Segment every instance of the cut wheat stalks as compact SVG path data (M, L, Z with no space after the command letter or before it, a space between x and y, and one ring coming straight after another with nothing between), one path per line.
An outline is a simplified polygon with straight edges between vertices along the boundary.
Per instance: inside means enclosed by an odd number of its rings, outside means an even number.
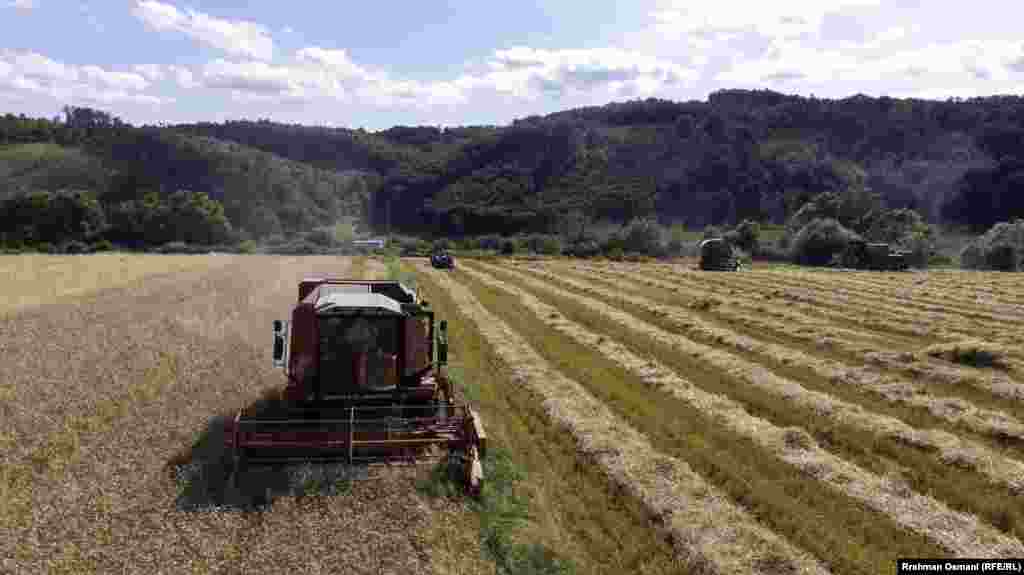
M644 436L626 424L578 383L567 378L553 368L516 333L501 320L486 310L469 291L446 275L417 262L416 267L449 293L499 355L516 372L515 383L529 388L542 397L544 409L554 422L570 431L577 440L581 453L593 458L614 482L639 499L653 515L662 519L677 548L691 566L703 565L718 573L759 573L759 566L786 561L799 573L826 573L825 569L812 558L765 528L692 471L685 462L657 453Z
M678 349L684 353L700 357L706 362L742 381L815 410L823 416L884 436L892 437L904 443L935 448L942 462L967 464L997 484L1006 486L1015 492L1024 493L1024 463L1002 456L976 442L964 439L944 431L915 429L899 419L866 411L860 406L837 399L827 394L807 389L795 382L779 376L762 366L742 359L731 353L695 342L685 337L661 329L598 299L573 294L573 300L602 314L611 321ZM635 298L625 298L621 293L595 288L540 270L533 272L542 277L565 283L585 293L590 293L607 299L629 301L632 306L649 307ZM537 289L556 294L566 294L561 289L519 273L523 282ZM749 342L736 342L738 348L749 349ZM727 339L722 339L720 343L732 343ZM693 318L685 318L686 323L691 323Z
M847 317L837 312L824 310L819 307L806 308L806 313L799 312L787 296L780 302L768 302L755 298L759 293L749 290L743 290L747 297L731 296L729 292L717 287L708 287L676 277L671 282L660 279L661 275L657 271L632 268L625 270L603 266L578 265L574 266L554 265L548 264L549 269L560 271L568 269L569 273L574 272L586 277L596 276L629 281L634 284L659 288L687 301L681 303L700 304L702 299L716 304L715 313L728 313L734 310L743 310L756 313L758 317L767 316L778 319L788 325L797 325L818 328L828 328L827 332L834 337L843 336L844 343L850 344L860 342L865 344L907 347L920 345L918 340L911 344L912 338L907 337L893 338L872 329L844 327L850 323ZM717 308L718 303L727 304Z
M547 268L559 274L577 274L586 279L596 277L609 278L619 286L647 286L667 291L666 297L686 297L692 302L713 301L717 304L712 311L713 314L761 330L765 337L770 337L772 332L820 349L825 353L835 350L850 358L892 370L906 373L916 378L927 378L929 383L939 382L951 386L968 385L998 397L1015 401L1024 398L1024 385L1004 373L988 373L961 367L929 357L920 351L920 343L902 352L897 345L869 339L869 335L851 330L823 326L821 320L811 316L713 292L692 290L689 286L684 286L650 277L643 273L612 271L602 267L548 265ZM1024 373L1024 366L1013 360L1005 360L1017 373ZM891 379L889 383L900 383Z
M872 331L913 337L904 338L908 343L917 341L914 352L928 344L978 339L1004 347L1006 369L1024 373L1024 362L1010 357L1024 357L1024 350L1019 348L1024 342L1024 321L999 329L989 327L981 329L965 326L962 318L932 320L922 319L922 315L909 312L884 313L867 295L864 300L852 301L844 296L836 298L828 293L801 286L779 289L778 284L783 282L784 273L775 272L777 281L770 285L750 284L743 285L742 274L730 274L725 278L720 277L716 280L706 279L710 274L677 273L668 275L673 279L672 284L692 285L695 279L703 277L719 292L729 290L731 294L738 283L744 288L741 294L768 299L779 296L790 302L791 307L803 309L810 317L828 317L839 323L845 323L844 317ZM956 371L966 383L979 378L984 386L990 380L994 392L1003 395L1008 383L1013 387L1013 379L1006 374L982 373L936 361L917 353L919 359L933 367ZM650 268L629 267L630 276L652 280ZM615 268L607 273L622 274L623 268ZM822 307L838 310L825 312ZM904 352L901 357L905 362L908 356ZM663 278L668 274L660 274L658 278ZM743 298L736 304L742 306ZM1016 395L1012 391L1008 397Z
M840 284L839 277L828 281L821 276L829 276L821 271L808 278L809 272L777 271L747 272L726 278L713 274L703 274L676 265L659 267L674 279L685 278L689 280L723 288L743 287L780 296L793 298L797 302L830 307L856 315L867 315L868 321L873 318L878 329L934 338L958 338L968 334L999 332L1006 330L1016 333L1021 319L1001 318L996 321L965 317L955 308L924 310L914 309L905 302L893 301L872 291L847 289ZM877 323L878 318L900 323L903 327Z
M904 306L923 312L963 318L995 325L1024 318L1024 311L1018 306L989 301L982 303L960 296L962 289L943 286L915 289L915 281L927 286L927 278L921 274L894 276L884 281L857 278L869 272L857 273L844 273L827 281L820 272L789 270L782 274L767 271L752 273L777 279L780 275L790 282L805 282L811 286L852 295L871 294L872 298L891 305ZM934 296L928 290L942 290Z
M924 344L962 340L979 339L1005 346L1007 356L1016 358L1010 367L1024 372L1024 348L1024 319L1008 319L1001 325L983 324L963 318L940 314L909 311L904 307L881 304L869 293L853 292L837 295L829 291L835 285L826 283L822 289L809 286L810 281L796 285L790 285L789 272L773 272L771 284L743 278L746 274L730 274L728 278L710 274L682 273L669 271L666 275L676 282L701 283L722 290L733 290L737 287L745 288L744 292L764 298L781 297L789 301L794 308L802 308L807 314L824 314L823 308L837 310L828 314L836 318L848 318L878 332L912 336L925 340ZM648 268L621 268L643 275L652 273Z
M662 305L643 297L627 295L625 285L619 285L617 291L590 285L534 267L537 273L575 287L615 299L646 310L705 338L742 350L809 369L818 376L836 384L850 384L877 395L890 402L925 408L934 416L950 423L961 425L977 433L1000 438L1024 439L1024 424L1001 411L980 408L959 398L934 396L929 387L885 377L866 368L852 368L839 362L806 354L780 345L759 341L710 324L671 306Z
M970 295L975 286L963 283L947 283L937 279L933 275L926 272L920 272L888 278L876 278L871 275L856 274L848 284L844 279L844 284L874 292L880 291L889 296L901 299L908 299L923 305L935 305L944 309L954 309L947 304L957 304L958 308L970 312L978 312L992 319L997 319L1003 314L1024 318L1024 306L1019 303L1003 301L989 294L976 292ZM990 314L994 309L998 314Z
M896 310L911 306L919 313L926 312L933 316L949 317L990 324L1000 325L1009 317L1011 321L1024 315L1016 305L1002 305L1003 309L1008 316L993 313L993 302L980 303L964 297L962 305L950 305L952 299L959 298L963 288L941 285L942 290L937 303L931 303L928 295L920 293L911 299L909 286L895 287L890 282L878 285L860 284L853 277L856 273L846 273L787 269L783 271L777 270L756 270L744 272L743 277L725 278L714 275L699 273L688 267L675 264L666 264L658 267L680 275L691 275L695 281L718 282L750 282L754 285L774 285L789 288L808 288L817 293L832 294L855 299L869 297L874 303L888 306ZM927 279L914 279L910 276L896 278L902 281L918 281L924 283Z
M983 523L975 516L955 511L934 499L916 493L896 478L884 478L869 472L822 449L807 432L800 428L780 428L763 419L751 416L740 404L720 395L705 392L655 360L641 358L621 344L593 333L562 315L558 310L524 291L469 266L464 266L463 270L480 281L514 295L539 319L555 330L597 351L635 373L651 387L676 397L713 416L739 435L750 438L762 448L834 489L890 517L903 526L933 539L959 557L1006 556L1024 551L1024 544Z

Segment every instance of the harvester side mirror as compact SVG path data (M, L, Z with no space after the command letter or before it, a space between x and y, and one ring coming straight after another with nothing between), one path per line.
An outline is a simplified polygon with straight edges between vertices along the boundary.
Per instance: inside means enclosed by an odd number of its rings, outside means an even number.
M281 320L275 320L273 323L274 340L273 347L273 363L274 367L284 367L286 363L287 342L288 322Z
M447 335L447 320L441 320L440 322L438 336L438 365L447 365L448 340Z

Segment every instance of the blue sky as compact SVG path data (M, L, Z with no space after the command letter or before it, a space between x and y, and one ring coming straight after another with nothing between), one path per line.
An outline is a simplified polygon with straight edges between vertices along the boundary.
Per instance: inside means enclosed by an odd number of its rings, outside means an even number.
M67 104L100 107L136 124L253 118L376 130L396 125L506 124L516 117L637 98L700 99L720 88L764 88L838 98L854 94L937 98L1024 93L1024 36L1019 30L1024 3L993 1L776 0L772 2L661 0L614 1L426 2L236 2L159 0L0 0L0 111L54 117Z

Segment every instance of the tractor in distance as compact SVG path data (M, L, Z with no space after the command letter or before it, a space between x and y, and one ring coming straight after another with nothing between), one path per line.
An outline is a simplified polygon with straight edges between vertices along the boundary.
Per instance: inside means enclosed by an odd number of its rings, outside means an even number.
M273 327L273 365L285 369L286 385L278 398L242 409L225 424L224 441L233 484L238 488L249 464L263 462L344 460L349 463L416 463L448 456L461 465L462 476L469 493L478 494L483 480L481 461L486 449L486 436L479 415L467 405L457 403L451 381L447 376L447 324L442 320L436 331L434 313L427 302L418 299L416 293L397 281L352 280L329 278L307 278L298 284L298 303L293 307L290 321L276 320Z
M910 252L903 250L896 250L886 243L870 243L862 239L853 239L839 256L837 265L844 268L874 270L879 271L900 271L907 270Z
M712 271L736 271L740 269L740 265L738 255L728 240L723 237L705 239L699 243L700 258L699 267L701 270Z
M434 252L431 257L431 266L437 269L455 269L455 261L453 256L446 250L440 250Z

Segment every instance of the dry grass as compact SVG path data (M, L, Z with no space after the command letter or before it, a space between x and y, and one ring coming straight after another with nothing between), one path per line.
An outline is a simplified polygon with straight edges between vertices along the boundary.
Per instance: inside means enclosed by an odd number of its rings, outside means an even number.
M986 459L996 461L1008 469L1018 470L1011 480L1015 483L1024 482L1024 464L998 453L985 445L995 446L1001 450L1007 441L1014 452L1024 434L1024 425L1000 411L979 408L959 398L937 396L923 386L884 376L862 367L854 368L836 361L785 346L752 338L711 324L675 307L659 304L645 297L631 295L621 286L600 287L597 282L585 283L533 266L534 273L578 290L605 298L624 309L641 311L656 318L656 322L699 338L708 344L726 346L745 356L756 356L758 362L765 361L775 370L780 366L799 369L812 377L799 376L800 382L842 397L846 400L875 410L912 418L951 432L970 431L969 439L957 439Z
M447 276L422 268L456 300L497 352L517 368L516 385L527 388L544 397L544 406L550 418L575 436L581 453L586 454L605 470L611 480L640 499L655 516L659 517L692 567L703 564L716 572L779 572L780 567L765 570L765 565L783 563L796 572L825 572L820 565L773 534L758 525L756 521L705 482L682 461L658 453L644 436L619 418L582 386L554 369L513 330L482 306L470 292Z
M377 480L325 486L341 494L323 497L317 476L295 469L253 471L257 480L272 488L273 503L257 512L236 505L253 502L248 493L215 494L204 489L218 488L217 463L219 414L234 410L282 383L280 373L270 367L268 347L271 321L285 316L296 295L297 280L315 273L348 274L349 260L335 257L286 258L254 256L217 256L218 265L203 272L154 277L132 290L101 290L71 303L54 303L3 317L0 344L6 360L0 370L7 394L0 400L6 443L0 463L0 571L16 573L334 572L341 566L350 573L427 573L436 571L430 549L459 531L461 514L423 500L416 492L414 478L387 474ZM436 518L445 517L451 527L436 528ZM183 453L190 463L178 468Z
M1000 456L985 448L950 433L937 430L914 428L898 419L870 411L822 392L808 389L761 366L714 347L701 344L646 322L623 310L583 294L602 295L611 301L620 297L622 293L593 288L576 282L576 292L570 295L574 304L598 313L603 320L641 335L657 345L665 346L684 358L695 358L694 365L711 367L740 383L814 413L814 420L828 421L876 436L934 451L937 459L942 462L969 461L971 469L988 480L1019 494L1024 487L1024 465ZM535 281L531 286L564 299L567 293L551 285ZM575 283L567 280L539 274L555 284L563 281L567 285Z
M567 283L556 265L522 274L488 266L489 275L437 272L420 265L422 286L439 316L452 321L453 357L472 383L495 443L506 445L529 473L520 486L532 515L515 539L544 543L576 562L580 573L679 573L672 549L647 522L659 523L679 552L697 550L689 572L822 572L821 564L840 565L839 572L864 572L881 557L857 557L855 544L835 563L821 551L838 539L824 535L816 561L784 540L800 530L800 516L771 517L773 496L812 513L804 525L825 526L844 508L855 519L832 534L862 529L893 541L869 543L864 549L931 549L920 533L956 554L1019 554L1020 515L1010 489L1024 490L1024 466L963 439L970 434L921 429L824 391L864 387L865 381L827 381L810 390L751 359L760 339L692 320L693 308L658 306L622 295L625 290ZM417 474L385 471L373 481L348 481L338 468L314 466L254 471L256 480L271 489L271 505L252 510L261 494L218 490L218 416L252 402L283 382L268 360L269 326L293 305L298 278L320 273L381 278L391 273L378 258L94 255L0 257L3 299L0 308L0 485L0 572L253 573L492 573L496 566L483 557L480 516L459 500L427 499L415 489ZM836 288L837 278L756 270L750 273L687 278L710 304L702 317L727 317L728 304L782 276L799 299L788 309L768 307L756 325L778 330L788 318L800 329L814 330L814 307L831 309L828 321L842 321L843 305L868 306L877 287L884 312L899 320L923 313L934 344L953 334L1010 345L1023 283L1013 278L951 274L907 287L899 274L851 275L856 289ZM913 368L919 376L1014 392L1014 351L1009 349L1009 371L982 371L915 352ZM836 333L838 346L898 340L911 350L914 334L876 333L863 315ZM724 374L719 388L686 369L692 359ZM873 368L891 372L908 354L894 351L876 358ZM822 359L811 349L785 359L796 364ZM556 289L534 279L551 273ZM984 284L975 296L968 290L975 280ZM1002 532L968 516L975 512ZM620 270L675 268L608 266ZM964 404L943 403L950 414ZM644 289L664 288L651 278Z
M30 255L0 255L0 285L4 285L0 298L0 314L11 313L27 307L66 301L70 297L79 296L103 289L129 285L142 278L157 274L177 274L190 270L206 270L226 264L229 258L185 255L152 255L98 254L87 256Z
M903 291L903 297L885 295L887 291L878 285L856 288L855 273L833 273L798 269L772 270L745 273L735 277L702 274L678 265L657 265L643 269L673 280L706 285L713 289L737 289L744 296L748 291L785 299L793 306L809 310L830 309L880 333L909 335L922 341L956 337L979 330L983 333L1007 331L1006 337L1012 337L1021 318L1008 315L1002 318L1010 321L984 321L970 314L964 315L959 305L929 306L923 309L909 305L906 296L911 291ZM969 291L969 287L953 280L957 275L937 274L938 280L930 280L942 284L942 290L934 289L945 298L956 297L957 293ZM886 279L896 285L913 285L913 274L888 274ZM994 274L974 278L980 283ZM981 307L985 312L992 312L991 308ZM978 305L977 300L965 305ZM985 317L992 318L993 313L986 313Z
M612 306L595 299L593 290L569 287L554 276L541 276L548 281L530 284L550 303L596 332L624 343L643 355L653 354L678 372L688 374L701 386L743 402L747 409L781 426L801 426L811 430L820 443L841 456L879 474L899 468L918 492L929 493L959 510L977 514L1002 530L1020 537L1024 532L1024 515L1019 505L1020 486L1024 483L1019 467L1007 467L1004 459L1001 471L980 468L994 463L987 455L980 458L963 452L961 440L953 434L913 427L897 419L867 410L824 392L799 386L792 380L752 362L735 363L744 354L739 350L724 354L714 348L724 342L714 341L704 346L677 334L676 324L609 296L600 298L617 304ZM820 387L837 391L843 388Z
M714 420L723 422L729 430L752 441L761 448L807 474L810 481L821 481L836 491L862 502L884 514L903 526L938 541L950 552L960 556L1003 556L1024 551L1024 544L979 522L976 517L953 511L933 499L912 492L895 490L892 481L864 470L835 456L818 446L810 435L800 428L780 428L763 419L751 416L741 405L722 396L705 392L657 361L640 357L621 344L601 337L565 317L552 306L545 303L528 293L464 265L462 269L481 282L497 287L518 297L523 306L555 330L593 349L636 374L649 386L686 402Z
M982 408L1006 412L1014 418L1024 418L1024 408L1016 400L1024 396L1024 384L1014 381L1008 373L966 373L929 360L928 356L916 353L921 346L921 341L908 338L893 338L863 329L852 330L833 325L832 318L813 305L804 313L793 311L793 298L786 296L773 300L766 290L743 290L744 297L722 295L724 290L704 291L685 281L671 282L649 277L655 272L634 266L628 272L612 271L603 266L555 266L550 267L556 274L567 274L594 282L602 282L613 288L623 288L661 303L692 310L700 316L741 335L782 344L818 357L831 358L846 364L865 365L871 374L877 366L885 369L883 389L888 393L888 398L903 403L903 398L935 394L931 383L949 383L941 392ZM917 380L928 379L928 385L910 383L893 376L902 373ZM996 433L1003 437L1005 430L997 428ZM713 306L702 305L711 300L717 303ZM1003 368L1009 368L1004 359Z
M635 499L609 483L601 469L580 460L573 436L551 423L542 405L543 398L513 383L515 365L503 361L457 303L429 274L420 273L417 279L418 287L439 316L448 319L450 328L450 370L461 383L459 390L479 406L486 425L491 445L504 450L523 472L513 491L527 501L528 516L524 525L509 526L514 541L527 545L542 545L576 565L576 574L619 575L623 573L643 573L653 575L677 575L681 568L671 546L651 526L651 516Z

